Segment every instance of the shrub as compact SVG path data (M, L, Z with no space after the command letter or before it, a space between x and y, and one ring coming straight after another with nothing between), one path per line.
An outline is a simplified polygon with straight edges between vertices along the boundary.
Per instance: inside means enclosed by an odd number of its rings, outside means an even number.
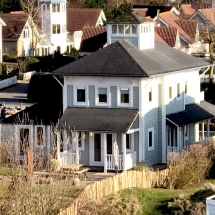
M121 215L132 215L141 214L142 212L142 208L137 198L132 197L128 198L124 198L118 195L113 196L101 199L93 200L87 200L81 199L79 203L78 212L79 215L89 215L87 214L101 215L105 214L112 215L120 214Z
M29 57L21 58L20 57L17 61L19 66L20 73L25 73L29 71L38 70L39 66L39 60L37 58L30 56Z
M50 159L48 163L48 167L49 169L50 170L55 172L60 170L60 162L56 159Z
M17 63L2 63L2 74L5 75L18 75L19 73L19 67Z
M192 202L188 199L184 198L180 198L178 199L174 199L174 201L168 203L168 208L170 208L172 212L171 214L178 215L205 215L206 208L204 203L202 202Z
M180 152L176 153L171 153L168 157L168 179L169 187L170 189L175 188L177 189L184 188L186 185L198 183L205 178L211 166L211 161L212 155L211 155L209 150L210 148L206 145L196 144L192 144Z
M9 54L4 54L2 58L3 58L3 62L6 62L17 63L17 57L13 55Z

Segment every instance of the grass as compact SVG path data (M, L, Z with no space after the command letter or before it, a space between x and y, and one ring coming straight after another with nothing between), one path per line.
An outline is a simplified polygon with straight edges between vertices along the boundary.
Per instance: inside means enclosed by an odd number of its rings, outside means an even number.
M182 195L188 196L192 194L198 190L206 183L211 183L215 184L215 180L208 180L208 181L199 185L195 186L185 189L172 190L164 189L152 188L154 189L148 189L136 188L126 189L120 192L121 197L130 197L132 196L137 198L142 206L142 211L143 211L142 215L167 215L171 214L171 213L167 206L168 202L172 201L173 199L178 197Z
M0 176L11 176L15 174L23 173L25 170L20 168L12 168L4 167L0 167Z

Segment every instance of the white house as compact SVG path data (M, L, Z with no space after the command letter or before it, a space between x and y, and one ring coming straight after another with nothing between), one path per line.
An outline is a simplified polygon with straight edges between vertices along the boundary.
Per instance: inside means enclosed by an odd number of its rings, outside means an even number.
M47 42L51 44L53 46L51 46L48 51L50 55L53 51L57 50L61 53L63 53L69 49L70 49L71 45L72 45L72 41L68 40L67 37L67 26L66 5L67 1L65 0L40 0L40 26L46 36Z
M0 20L0 63L2 63L2 26L6 26L5 22L1 19Z
M103 166L105 171L114 169L113 148L113 143L117 142L119 149L118 161L120 170L125 170L133 167L140 161L144 161L149 164L166 163L168 153L178 151L186 146L199 140L199 123L208 121L215 116L214 109L212 105L204 101L204 96L200 89L199 69L206 68L211 64L186 54L168 46L154 41L154 22L133 13L127 13L106 24L108 46L64 67L58 69L53 73L64 76L63 95L63 114L57 127L64 129L68 127L76 129L76 146L74 154L76 161L88 166ZM66 156L65 152L60 156Z

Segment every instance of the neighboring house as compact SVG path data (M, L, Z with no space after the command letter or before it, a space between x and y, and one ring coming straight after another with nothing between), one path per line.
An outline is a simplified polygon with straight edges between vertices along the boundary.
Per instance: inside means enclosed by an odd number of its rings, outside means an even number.
M140 161L144 161L148 164L166 163L168 153L179 151L185 147L199 140L199 122L208 121L215 116L214 106L204 101L204 95L200 91L200 85L199 70L211 66L208 62L186 54L154 40L154 22L133 13L126 13L107 24L107 46L77 61L55 70L53 74L64 76L63 95L63 114L59 121L58 129L76 128L76 145L75 149L76 161L87 166L99 166L104 167L104 171L116 169L114 159L118 160L119 169L124 171L133 167ZM113 142L117 142L119 149L119 155L115 159L113 153ZM67 154L66 143L65 144L65 155Z
M199 5L193 4L182 4L179 9L179 13L182 15L189 17L195 13L199 8Z
M81 43L79 53L85 55L89 54L98 50L106 46L107 44L107 35L106 26L96 26L98 27L92 26L84 26L83 30Z
M40 0L40 27L43 31L46 37L47 42L52 45L48 47L48 54L52 54L54 51L58 51L61 53L63 53L70 50L72 46L72 41L68 40L67 37L68 32L67 31L67 16L66 5L67 1L65 0L52 0L48 1Z
M181 19L181 17L171 12L163 12L165 13L160 13L155 19L158 23L159 26L171 26L177 28L179 35L181 47L181 51L185 52L189 54L194 53L204 53L207 47L200 42L199 39L199 31L198 24L197 20L189 20Z
M27 107L23 110L15 114L0 121L0 134L1 132L0 144L6 145L6 149L9 150L10 148L14 151L13 155L17 156L10 159L25 160L26 147L32 147L34 154L34 160L40 161L49 159L51 150L56 149L55 135L53 130L59 119L61 115L59 109L55 108L56 107L51 108L47 106L39 104L35 104L30 107ZM13 147L9 144L14 144L15 147Z
M155 40L162 42L160 39L161 37L163 41L165 41L164 45L165 44L166 44L174 48L179 49L180 49L181 45L180 46L180 41L179 34L177 28L169 26L159 26L155 27Z
M26 56L30 55L32 50L33 51L36 47L36 43L38 43L41 39L40 35L41 35L36 26L36 24L32 30L30 22L32 21L28 15L23 13L24 12L19 12L17 13L12 13L0 14L0 18L4 21L6 25L2 29L2 36L3 46L2 51L8 53L19 56ZM34 48L31 44L35 44Z
M82 37L82 34L84 26L92 26L96 27L97 26L101 26L105 23L102 22L106 21L105 15L102 9L79 8L78 8L67 8L67 28L68 32L69 32L67 36L69 40L73 41L73 47L77 49L78 51L80 48L81 41Z

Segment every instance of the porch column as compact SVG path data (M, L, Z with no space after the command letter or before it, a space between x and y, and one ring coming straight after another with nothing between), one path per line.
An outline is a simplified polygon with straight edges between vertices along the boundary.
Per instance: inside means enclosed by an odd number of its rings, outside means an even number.
M103 141L103 149L104 163L104 172L107 173L107 137L106 133L102 133L103 139L102 137Z
M123 155L123 172L127 171L126 170L126 134L124 133L122 133L121 136L122 149Z
M76 150L76 164L79 164L79 142L78 137L79 139L79 133L77 132L75 132L75 136L76 140L75 138L76 142L76 148L75 146Z
M180 148L180 128L181 127L177 126L177 150L181 149Z
M46 140L47 146L47 154L48 160L50 158L50 154L51 142L51 131L50 126L47 126L46 132L47 142Z
M204 121L202 121L202 140L204 140L205 139L204 134Z
M207 138L210 138L210 119L208 119L207 122Z

